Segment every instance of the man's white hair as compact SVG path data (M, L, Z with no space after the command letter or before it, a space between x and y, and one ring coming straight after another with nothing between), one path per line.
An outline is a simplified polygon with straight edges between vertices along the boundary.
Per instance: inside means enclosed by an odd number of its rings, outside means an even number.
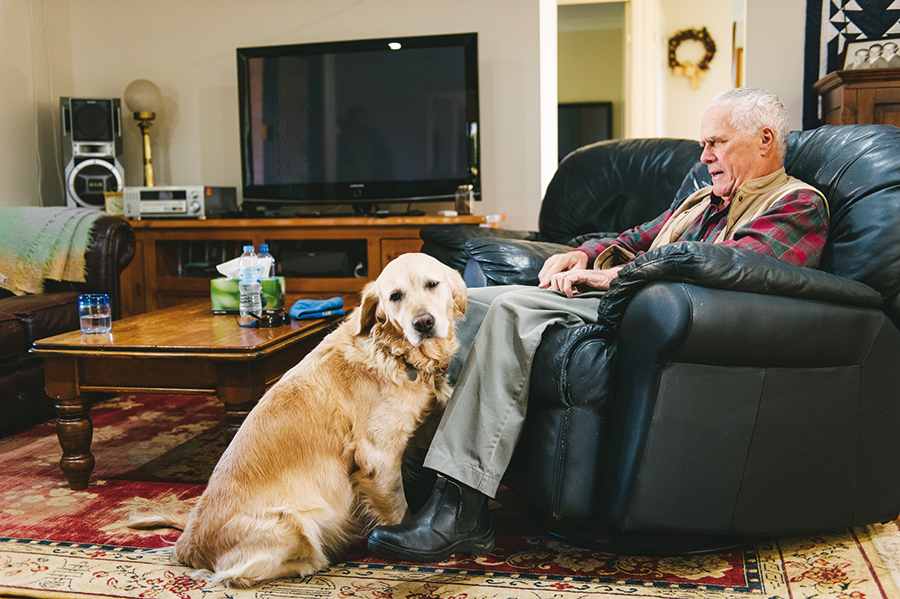
M776 148L783 157L785 152L790 131L789 117L781 100L774 94L761 88L751 87L740 87L719 94L708 103L707 108L727 104L731 107L730 124L745 134L751 135L755 134L762 128L767 126L772 128L776 135Z

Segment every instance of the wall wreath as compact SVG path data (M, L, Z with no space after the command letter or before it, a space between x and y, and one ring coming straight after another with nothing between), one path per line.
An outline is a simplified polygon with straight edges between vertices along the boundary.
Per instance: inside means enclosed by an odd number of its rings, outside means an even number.
M688 77L691 81L692 89L699 90L699 81L703 79L716 52L716 45L707 29L704 27L700 29L687 29L679 31L668 40L668 62L675 75ZM684 41L696 41L701 43L705 49L705 53L700 61L695 65L687 59L684 63L679 62L677 55L678 48Z

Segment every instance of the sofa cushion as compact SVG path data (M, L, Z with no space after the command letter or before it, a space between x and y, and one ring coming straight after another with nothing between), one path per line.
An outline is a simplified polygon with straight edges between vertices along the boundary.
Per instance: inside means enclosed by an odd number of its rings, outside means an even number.
M78 292L56 292L36 295L28 295L12 297L0 300L0 313L13 314L19 319L24 337L22 353L30 348L36 340L79 329L77 301Z
M20 321L18 317L12 314L4 313L0 312L0 360L14 357L22 355L26 349L24 341L24 332Z

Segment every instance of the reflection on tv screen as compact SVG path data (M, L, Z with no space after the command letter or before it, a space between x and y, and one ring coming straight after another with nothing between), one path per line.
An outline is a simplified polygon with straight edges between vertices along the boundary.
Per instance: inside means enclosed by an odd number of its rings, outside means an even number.
M378 51L254 57L247 60L248 83L245 139L250 185L281 185L365 181L405 181L432 179L466 179L467 173L466 85L463 47L436 47Z

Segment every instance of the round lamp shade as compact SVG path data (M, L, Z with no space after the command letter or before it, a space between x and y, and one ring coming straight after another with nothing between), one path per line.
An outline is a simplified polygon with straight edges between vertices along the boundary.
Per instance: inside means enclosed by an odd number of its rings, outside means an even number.
M124 97L126 104L131 111L135 113L142 112L148 112L159 113L162 108L162 97L159 88L153 83L145 79L139 79L129 83L124 92Z

